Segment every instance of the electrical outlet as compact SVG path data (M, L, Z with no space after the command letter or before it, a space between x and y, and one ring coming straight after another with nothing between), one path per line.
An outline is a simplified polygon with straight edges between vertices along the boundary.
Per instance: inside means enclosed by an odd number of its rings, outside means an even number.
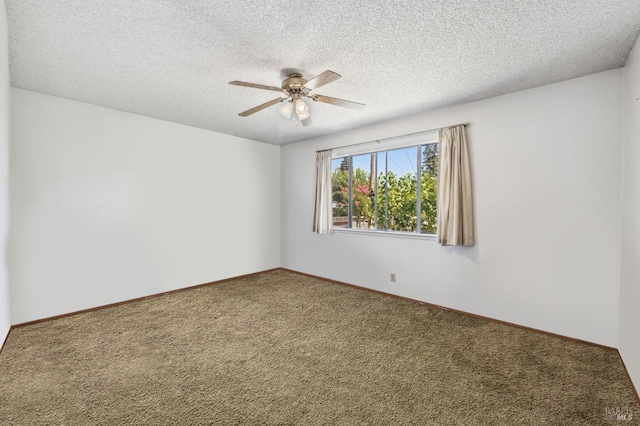
M391 273L390 276L390 281L392 282L396 282L396 275L395 273Z

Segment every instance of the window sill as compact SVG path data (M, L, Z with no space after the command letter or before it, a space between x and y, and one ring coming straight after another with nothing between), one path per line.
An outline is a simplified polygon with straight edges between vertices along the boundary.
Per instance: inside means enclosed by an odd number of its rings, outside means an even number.
M334 228L332 233L339 234L353 234L371 236L393 237L400 238L418 239L423 240L432 241L436 241L436 235L432 234L422 234L407 232L382 231L366 230L360 229L338 228Z

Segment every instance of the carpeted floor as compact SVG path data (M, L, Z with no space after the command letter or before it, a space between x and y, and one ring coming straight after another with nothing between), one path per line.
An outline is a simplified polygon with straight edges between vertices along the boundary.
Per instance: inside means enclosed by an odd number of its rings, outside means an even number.
M481 320L285 271L273 272L14 329L0 355L0 425L493 425L560 425L639 424L640 409L616 352ZM631 421L606 420L616 411L634 414Z

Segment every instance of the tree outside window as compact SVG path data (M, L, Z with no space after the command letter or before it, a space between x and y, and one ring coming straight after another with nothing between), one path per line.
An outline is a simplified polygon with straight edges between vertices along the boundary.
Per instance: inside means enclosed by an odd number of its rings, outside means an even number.
M345 228L430 234L436 234L437 211L438 143L432 143L397 149L337 158L333 160L332 185L334 228Z

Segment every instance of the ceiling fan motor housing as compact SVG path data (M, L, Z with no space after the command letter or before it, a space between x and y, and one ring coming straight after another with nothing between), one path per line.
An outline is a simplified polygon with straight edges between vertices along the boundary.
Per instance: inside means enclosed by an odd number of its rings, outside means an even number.
M294 73L289 76L289 78L285 79L282 84L282 88L285 93L290 94L296 94L305 92L303 87L307 82L307 80L303 79L301 74Z

